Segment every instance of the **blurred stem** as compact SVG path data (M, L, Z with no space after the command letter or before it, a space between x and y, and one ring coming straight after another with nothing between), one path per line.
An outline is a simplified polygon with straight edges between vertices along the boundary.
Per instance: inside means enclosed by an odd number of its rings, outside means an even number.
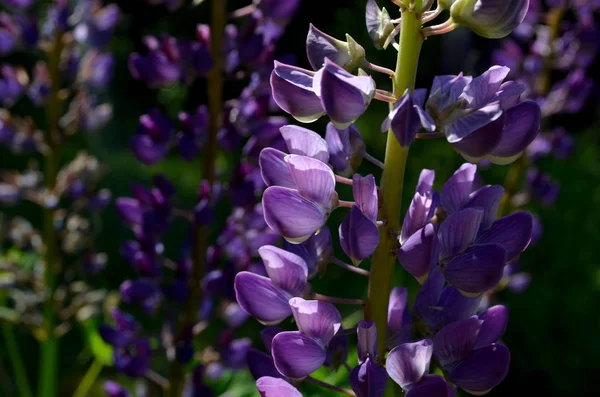
M396 256L394 252L399 248L398 234L400 229L401 207L405 171L408 153L408 147L404 148L400 145L392 131L388 131L385 159L381 186L382 204L379 219L384 219L388 221L380 230L380 243L373 256L365 313L365 319L375 321L378 332L378 363L383 364L386 352L387 336L387 319L389 296L394 268L396 264ZM415 81L419 57L423 41L421 30L420 14L408 10L402 13L401 34L394 83L394 94L396 98L400 98L406 90L413 90ZM421 9L421 0L416 0L414 9Z
M211 53L214 64L212 69L207 78L207 87L208 107L210 116L209 125L209 134L203 157L202 177L209 182L211 189L215 179L215 165L218 150L217 141L217 136L221 123L221 111L223 99L222 59L221 54L223 37L226 20L226 0L211 0ZM191 335L193 326L197 321L197 314L203 298L201 283L204 276L206 264L206 257L209 244L209 228L205 226L194 226L192 248L192 267L188 285L189 294L178 322L176 342ZM182 395L185 382L185 367L175 359L171 365L169 384L169 397L178 397Z
M23 361L13 329L11 325L6 324L2 326L2 332L5 342L6 349L13 369L13 373L20 397L33 397L29 382L27 378L26 370Z
M513 198L518 192L523 180L528 167L528 162L525 155L524 155L511 165L504 182L505 192L502 199L498 213L499 217L505 216L511 213L513 209L511 203ZM556 55L552 44L550 53L544 60L544 66L543 71L537 82L537 88L538 94L544 96L548 94L552 87L552 74L554 62ZM560 24L566 11L565 7L558 7L550 10L546 16L546 22L550 32L550 44L560 37Z
M103 364L98 360L94 360L75 391L72 397L86 397L100 374L103 368Z
M44 259L45 266L44 273L47 294L43 310L45 334L45 338L41 343L38 393L38 397L55 397L57 390L58 364L58 340L54 333L55 322L54 303L54 296L57 282L56 278L60 270L60 254L57 235L54 222L54 209L44 207L44 219L42 236L45 248ZM48 69L51 81L51 87L47 104L47 129L45 139L48 149L45 154L44 171L44 182L47 194L54 194L55 185L60 166L61 159L60 154L61 146L60 128L59 124L63 104L59 94L61 87L61 80L60 61L64 45L62 31L56 31L53 41L48 53Z

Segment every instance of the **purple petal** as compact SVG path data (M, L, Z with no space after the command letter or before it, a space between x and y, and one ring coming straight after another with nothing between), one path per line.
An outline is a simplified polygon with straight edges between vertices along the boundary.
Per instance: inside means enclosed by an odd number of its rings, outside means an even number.
M277 378L281 378L282 375L278 372L274 365L273 359L270 355L266 354L255 349L250 349L247 354L246 357L249 371L254 379L258 379L262 377L267 376Z
M388 328L391 334L395 334L399 332L411 322L411 318L409 309L407 305L408 292L406 288L394 287L390 293L388 309L388 323L387 321Z
M257 380L256 385L261 397L302 397L302 394L294 387L284 380L279 378L264 376Z
M320 99L316 95L313 89L313 73L304 69L285 64L275 61L275 66L270 79L272 90L273 99L278 106L285 111L301 122L313 122L322 116L324 112Z
M445 309L439 313L439 322L438 326L445 326L456 321L467 319L476 314L480 307L483 296L472 298L464 296L459 290L452 286L446 286L443 291L438 302L438 306Z
M327 58L338 65L344 67L352 62L352 58L349 52L348 44L331 36L326 34L310 24L306 42L307 57L313 69L318 70L323 66L326 58Z
M369 219L373 222L377 222L378 212L378 193L375 179L372 174L364 177L356 173L353 177L353 187L352 185L354 199L356 204L368 219Z
M450 385L447 384L443 377L436 375L424 375L420 382L412 386L406 394L406 397L453 397L454 395Z
M386 368L389 375L394 381L404 389L408 388L412 385L420 381L424 375L428 373L429 369L430 361L433 351L433 342L429 339L425 339L417 342L403 344L394 348L389 354L386 360Z
M473 188L473 183L477 169L476 165L467 163L462 165L444 185L441 191L441 204L444 210L448 214L452 214L464 205L468 200Z
M283 330L277 327L266 327L260 331L260 336L262 341L265 346L266 350L270 352L271 350L272 338L273 340L274 336L283 331Z
M116 199L115 205L119 216L128 226L137 226L142 224L143 218L143 211L138 200L133 198L125 197L120 197Z
M324 225L327 219L328 215L321 206L305 198L297 191L292 189L276 186L271 186L265 190L262 202L265 221L271 229L285 237L289 242L300 243L308 239Z
M462 292L469 294L480 294L496 286L501 279L506 261L506 252L502 246L497 244L487 244L483 245L476 245L469 248L462 254L454 258L446 265L443 271L447 281Z
M436 357L442 366L446 367L450 367L455 363L467 357L471 352L475 345L477 336L481 328L482 321L476 317L472 317L468 319L452 323L443 328L434 336L433 343L433 349Z
M375 85L373 79L368 76L356 76L352 75L336 64L326 59L324 67L315 76L313 87L316 93L320 96L323 107L333 123L339 128L342 129L348 126L364 113L375 94Z
M489 228L496 218L501 200L504 193L504 189L502 186L494 185L488 185L472 193L469 199L463 208L474 208L481 207L484 211L483 218L481 223L480 232L484 231Z
M486 105L495 97L503 82L510 72L510 68L503 66L493 66L481 75L473 79L465 89L461 96L469 103L469 107L474 108L480 108Z
M420 174L416 190L416 192L422 195L426 195L428 193L432 192L434 180L435 180L435 171L433 170L423 169Z
M529 213L523 212L517 212L502 218L494 222L489 229L480 234L476 241L477 244L486 244L493 243L502 245L505 249L507 253L507 261L510 262L520 255L527 247L530 243L533 229L533 218Z
M509 369L510 359L510 354L509 350L506 346L498 344L493 344L477 350L472 353L463 361L453 368L449 375L449 380L459 387L464 389L472 394L482 395L503 381L507 374Z
M271 351L276 369L284 376L294 379L300 379L309 375L322 366L326 359L326 352L324 346L314 338L307 336L300 332L295 331L293 332L281 332L274 337Z
M481 119L474 120L479 115L475 113L461 119L452 125L452 129L457 128L463 130L472 129L471 133L463 137L459 140L455 142L451 142L456 149L469 161L477 163L480 159L489 154L496 148L501 140L507 118L504 113L497 114L493 116L489 117L489 122L481 126L485 121Z
M325 226L307 240L300 244L293 244L286 241L284 244L284 248L288 251L296 254L304 259L307 265L309 278L315 275L321 266L328 264L333 255L333 250L330 230Z
M155 143L149 135L135 135L130 142L130 147L135 157L140 161L147 165L153 165L161 161L167 154L169 149L166 144L159 143Z
M309 157L296 155L287 155L285 159L298 190L304 197L317 203L327 209L331 208L333 199L335 194L335 177L332 171L327 164L315 159Z
M267 245L259 248L258 252L265 266L268 275L274 286L282 289L294 296L298 296L306 289L308 270L306 264L302 258L295 254L286 251L277 247Z
M329 154L326 141L316 133L308 129L293 125L287 125L280 128L281 134L287 146L289 153L311 157L326 163L329 161Z
M420 193L416 193L412 200L405 217L403 221L402 229L400 239L401 244L403 244L407 241L409 237L425 226L430 219L431 211L433 204L433 195L429 194L425 195L421 195Z
M339 131L332 123L328 123L325 137L330 155L330 163L333 167L335 171L343 176L349 176L359 167L362 161L365 148L364 142L356 126L352 124L347 128Z
M440 247L440 258L442 260L453 257L465 251L470 244L474 241L478 233L483 216L483 210L474 208L467 208L451 214L441 225L438 232L438 236Z
M359 362L361 363L365 361L370 357L375 360L377 355L377 329L374 321L366 321L362 320L358 323L357 330L357 337L358 341L357 345Z
M422 283L429 272L430 266L436 262L438 249L437 246L437 236L435 231L435 227L431 224L427 224L424 228L420 229L407 239L398 251L398 259L402 267Z
M531 100L520 104L512 108L507 111L506 124L503 131L501 139L497 146L489 153L493 156L492 161L497 157L505 159L507 161L500 161L500 164L504 164L520 154L525 150L530 143L534 140L540 129L541 111L539 105Z
M301 298L292 298L289 302L290 307L294 316L298 329L304 334L314 338L318 338L326 346L340 328L342 319L340 314L336 307L330 303L316 300L305 300Z
M380 239L380 233L375 223L366 217L362 211L355 205L353 205L347 217L342 222L339 227L339 231L340 243L343 250L356 266L358 265L365 259L372 255L379 243Z
M259 159L259 163L263 180L267 186L281 186L291 188L297 188L288 167L284 159L287 154L272 148L265 148L260 152Z
M388 377L385 369L370 359L367 359L366 361L360 364L351 371L350 376L350 384L357 397L379 397L383 396L387 385Z
M506 330L508 319L508 311L506 307L501 305L497 305L490 308L479 315L479 319L483 321L482 325L476 340L475 349L497 342L502 336Z
M418 97L424 99L427 90L416 90L414 94L406 93L397 101L392 110L382 124L381 129L383 133L391 129L396 138L402 147L408 146L415 138L417 134L422 128L428 131L434 131L436 127L432 118L422 108L422 101L414 97Z
M288 304L290 295L284 291L274 286L270 279L250 272L243 271L237 274L234 281L234 287L238 304L247 312L263 324L276 324L293 314Z

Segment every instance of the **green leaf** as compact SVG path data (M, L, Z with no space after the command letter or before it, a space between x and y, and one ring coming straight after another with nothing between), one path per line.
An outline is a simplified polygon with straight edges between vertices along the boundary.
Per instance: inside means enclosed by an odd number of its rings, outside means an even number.
M80 323L88 345L95 359L105 366L112 366L114 361L113 354L113 347L105 342L100 335L95 321L91 319Z

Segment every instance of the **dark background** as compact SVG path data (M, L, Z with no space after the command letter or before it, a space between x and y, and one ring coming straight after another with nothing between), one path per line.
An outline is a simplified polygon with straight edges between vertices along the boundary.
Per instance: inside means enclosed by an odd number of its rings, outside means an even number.
M522 294L505 293L500 297L510 310L509 328L503 340L512 353L511 370L506 380L489 395L496 396L577 396L598 395L595 379L600 379L600 312L597 308L600 301L600 133L598 126L598 96L595 92L588 106L581 114L545 121L551 125L561 124L575 137L575 154L568 160L545 159L539 167L551 174L561 185L561 194L556 204L548 208L533 205L529 209L540 215L544 228L542 239L522 256L521 268L532 275L532 285ZM86 138L88 149L110 167L103 184L117 197L129 194L129 185L134 182L149 183L153 172L163 172L178 185L181 200L192 204L199 178L200 163L187 163L173 156L156 167L146 167L135 161L127 149L129 138L134 134L139 115L157 104L171 114L192 109L204 101L205 87L201 81L186 89L182 87L158 94L132 79L127 69L127 58L130 52L142 49L142 35L165 32L178 37L193 37L196 24L209 21L207 4L170 13L137 0L118 1L124 15L112 46L117 58L115 78L108 93L114 105L114 119L106 129ZM295 54L299 66L307 66L304 43L309 22L339 39L347 32L367 49L367 57L372 62L392 68L395 63L395 50L380 52L372 47L364 26L364 0L303 0L301 7L280 43L279 52ZM473 38L466 30L459 30L441 38L435 37L425 42L418 75L417 88L428 88L435 73L479 73L489 66L489 52L497 42ZM418 141L412 146L408 165L404 203L412 197L419 172L422 168L436 169L438 189L463 161L444 141ZM103 218L103 229L97 243L98 249L106 251L111 258L102 278L92 281L98 286L117 290L120 282L135 275L118 253L118 247L130 236L110 207ZM353 297L365 296L366 284L362 278L349 275L331 268L314 286L315 291L335 295ZM77 332L70 332L62 342L61 383L64 390L72 390L70 379L77 381L87 368L76 361L83 342ZM358 124L372 154L382 159L385 139L378 129L386 111L385 105L376 102ZM178 249L187 231L182 227L174 227L166 237L167 249ZM486 182L502 184L508 167L495 166L483 172ZM35 370L37 354L25 336L21 340L31 375ZM239 381L241 388L229 390L235 397L243 395L252 385L247 377ZM227 85L225 99L238 96L240 86ZM241 330L254 337L259 328L254 320ZM337 213L329 222L334 232L344 213ZM230 10L246 5L247 1L228 0ZM309 128L324 133L325 121L321 120ZM2 168L9 168L8 157L3 151ZM108 368L102 376L110 379L116 375ZM310 388L315 392L309 396L334 395ZM389 88L383 79L378 88ZM396 282L400 283L402 276L398 270ZM93 395L103 395L96 387ZM415 282L405 282L414 289ZM376 172L366 167L366 172Z

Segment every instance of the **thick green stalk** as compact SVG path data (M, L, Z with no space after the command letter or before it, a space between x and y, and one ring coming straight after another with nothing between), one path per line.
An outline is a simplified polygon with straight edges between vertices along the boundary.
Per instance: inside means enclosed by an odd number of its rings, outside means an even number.
M217 135L221 125L221 111L223 99L222 58L221 53L226 16L226 0L211 0L211 53L214 63L212 71L208 74L207 83L208 107L210 116L208 141L204 151L202 176L212 187L215 177L215 165L218 150L217 141ZM197 313L202 301L203 293L201 286L201 281L204 276L206 264L206 257L209 244L209 228L205 226L196 226L193 232L192 258L193 264L188 285L189 294L178 323L176 340L180 340L185 337L197 321ZM185 380L185 367L174 359L171 367L169 385L169 397L178 397L182 396Z
M385 358L387 334L387 316L392 277L396 261L395 251L399 248L398 234L400 230L401 206L405 171L408 152L408 148L401 147L393 133L389 130L387 138L385 161L381 185L382 205L379 218L387 221L384 227L380 227L380 243L373 256L365 314L365 319L375 321L378 332L378 358L382 363ZM402 17L400 45L395 73L394 92L396 98L400 98L406 90L413 90L415 81L419 57L423 41L421 33L421 24L420 15L410 10L405 10ZM414 9L420 9L421 1L417 0Z
M19 394L20 397L33 397L33 396L27 376L26 371L16 338L13 331L12 325L6 324L2 326L2 332L5 342L6 349L13 369L13 373Z
M60 253L54 221L54 208L44 208L42 236L45 248L44 257L45 268L44 270L45 284L48 294L46 298L43 311L44 317L44 335L45 339L41 342L39 367L38 397L55 397L57 392L58 364L58 340L54 334L55 320L54 296L57 282L56 278L60 270ZM51 89L48 97L47 108L47 129L45 139L48 149L45 155L44 170L44 182L46 191L53 194L60 165L61 140L59 123L63 104L59 94L61 87L61 80L60 61L64 45L62 32L56 32L52 45L48 53L48 66L51 82Z

